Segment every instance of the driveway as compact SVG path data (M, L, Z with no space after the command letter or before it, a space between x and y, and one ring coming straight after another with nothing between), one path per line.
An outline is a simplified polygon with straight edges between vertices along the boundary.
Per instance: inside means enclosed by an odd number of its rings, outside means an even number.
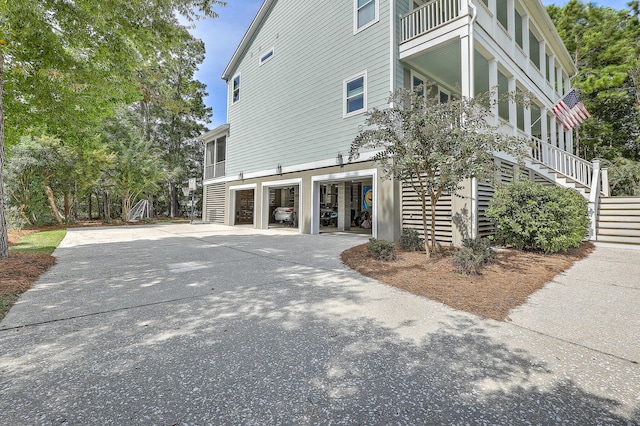
M548 290L569 285L574 269L536 295L506 323L482 319L363 277L340 264L339 252L367 240L363 237L336 234L315 236L208 225L168 224L136 227L71 229L55 253L59 262L24 295L0 324L0 409L2 424L23 425L155 424L160 425L247 424L561 424L590 425L640 424L640 326L636 323L639 289L632 285L614 298L632 318L606 317L597 334L614 332L621 345L608 345L606 336L595 338L589 333L570 332L576 322L582 328L603 320L599 309L575 308L570 291ZM569 306L565 327L554 325L562 319L562 306ZM622 251L631 264L640 252ZM606 259L610 249L598 248L594 254ZM563 297L570 299L548 305L548 298Z

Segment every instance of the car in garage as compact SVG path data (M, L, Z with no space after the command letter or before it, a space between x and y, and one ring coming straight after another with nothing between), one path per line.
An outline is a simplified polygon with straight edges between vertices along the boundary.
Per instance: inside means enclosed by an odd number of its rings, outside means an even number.
M274 219L279 222L293 222L295 216L295 212L293 207L276 207L274 211Z

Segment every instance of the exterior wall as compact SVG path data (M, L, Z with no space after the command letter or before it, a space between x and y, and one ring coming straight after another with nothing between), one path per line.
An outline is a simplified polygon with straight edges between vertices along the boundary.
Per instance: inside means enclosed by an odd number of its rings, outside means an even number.
M313 194L313 185L319 176L331 175L345 181L352 180L347 176L365 173L375 179L377 190L377 196L373 208L373 217L377 222L373 232L375 237L390 240L396 240L400 232L400 208L399 183L382 179L380 169L375 165L369 162L358 163L304 171L293 173L285 173L281 176L269 176L217 184L224 187L227 208L224 220L224 225L234 225L234 191L249 189L255 190L254 219L254 228L265 229L269 228L268 215L263 214L269 203L264 190L266 184L270 187L277 187L279 181L284 185L299 185L299 204L298 215L299 231L303 233L313 233L314 211L319 212L319 203L315 205ZM205 187L208 195L216 184ZM207 196L208 207L214 205ZM332 178L330 182L337 182Z
M224 73L228 81L228 121L230 126L227 138L226 177L206 181L204 219L234 224L235 196L238 190L254 189L254 227L265 229L269 227L268 200L268 187L277 187L279 182L296 185L298 192L299 232L314 233L318 231L319 181L347 181L352 174L373 172L375 193L374 218L374 236L391 240L399 238L401 226L422 228L421 209L416 196L396 182L382 180L379 168L367 161L337 166L336 158L340 152L346 158L352 141L363 127L365 114L343 117L344 80L366 71L366 106L369 111L374 107L386 107L389 92L399 87L410 87L412 69L429 78L429 58L422 56L423 61L415 61L415 55L422 55L431 48L456 40L458 65L455 69L464 95L475 93L474 86L491 87L496 85L499 70L509 78L509 90L528 90L537 98L543 118L542 134L555 141L556 128L545 117L567 87L567 72L555 69L560 65L571 70L570 59L549 30L538 6L510 0L510 28L508 32L498 24L490 9L496 1L489 0L489 9L479 0L474 2L477 13L472 32L467 24L472 22L471 15L462 17L455 25L455 32L439 28L432 43L417 40L411 41L411 59L401 60L400 32L400 17L411 10L412 0L380 0L378 22L354 34L354 4L352 0L332 3L330 7L323 3L302 3L292 0L266 1L270 9L261 9L259 26L241 45L245 48ZM488 186L468 179L457 197L444 195L437 208L438 221L437 240L442 244L460 244L463 237L476 233L483 235L491 230L484 213L493 190ZM546 62L538 69L528 57L528 36L524 36L524 48L516 47L513 35L513 7L517 7L524 19L522 27L533 30L540 41L540 61L551 57L551 68ZM532 126L529 108L524 111L525 133L517 129L516 106L511 104L509 122L502 122L504 131L524 136ZM536 178L506 162L500 168L505 175ZM474 62L488 69L488 81L479 80L475 73ZM240 75L240 99L233 103L233 79ZM260 58L272 48L273 56L261 65ZM437 82L446 73L443 69L431 75ZM566 140L570 149L571 137L569 133L558 145ZM217 213L221 208L226 213L221 217ZM554 76L546 77L550 68ZM447 88L453 92L453 83Z
M339 151L345 155L365 118L363 114L343 119L343 80L363 71L367 71L367 108L385 105L390 86L390 62L389 1L381 1L378 22L355 34L353 29L354 9L353 1L334 2L330 6L321 2L308 2L302 8L296 0L277 0L272 7L238 65L230 74L241 76L240 101L228 104L228 120L231 126L227 152L227 176L275 168L279 164L287 166L335 158ZM272 47L275 53L270 60L259 66L260 56ZM232 99L232 79L228 99Z

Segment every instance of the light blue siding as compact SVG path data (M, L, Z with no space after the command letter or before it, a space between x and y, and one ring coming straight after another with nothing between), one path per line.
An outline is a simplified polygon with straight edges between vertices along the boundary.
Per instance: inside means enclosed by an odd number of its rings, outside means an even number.
M364 114L343 119L343 80L363 71L367 71L367 108L386 106L390 85L389 1L381 1L379 22L353 35L353 4L351 0L336 2L301 2L297 0L277 0L231 75L241 74L240 101L228 106L230 129L227 157L227 175L272 169L278 164L287 166L335 158L338 152L347 153L351 142L358 133L358 126L364 124ZM258 59L273 47L275 53L270 60L260 66Z

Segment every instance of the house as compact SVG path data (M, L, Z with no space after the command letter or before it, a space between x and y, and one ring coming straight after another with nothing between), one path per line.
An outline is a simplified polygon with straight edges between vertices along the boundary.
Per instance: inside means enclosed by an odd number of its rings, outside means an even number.
M495 160L504 181L524 177L537 181L574 187L588 197L594 174L594 165L573 155L573 135L557 122L551 110L569 88L576 68L540 0L345 0L329 2L302 2L291 0L265 0L221 77L228 83L228 122L200 137L206 148L204 181L203 220L228 225L245 225L263 229L281 226L272 213L277 206L291 207L296 213L294 224L299 232L315 234L332 230L369 233L378 238L397 241L403 226L421 228L421 211L415 195L400 183L381 179L382 172L371 159L375 152L364 152L356 162L347 162L350 144L363 127L368 109L386 106L389 93L399 87L411 88L427 81L433 82L443 103L453 94L471 96L497 86L499 95L519 90L531 92L536 99L527 107L504 100L493 109L493 120L507 133L532 139L532 157L521 170L511 158L498 154ZM437 208L437 239L444 244L459 244L462 232L482 235L491 231L483 214L493 190L489 185L469 179L460 197L443 196ZM470 214L468 229L459 230L451 219L462 211ZM371 227L355 226L360 215L371 217Z

